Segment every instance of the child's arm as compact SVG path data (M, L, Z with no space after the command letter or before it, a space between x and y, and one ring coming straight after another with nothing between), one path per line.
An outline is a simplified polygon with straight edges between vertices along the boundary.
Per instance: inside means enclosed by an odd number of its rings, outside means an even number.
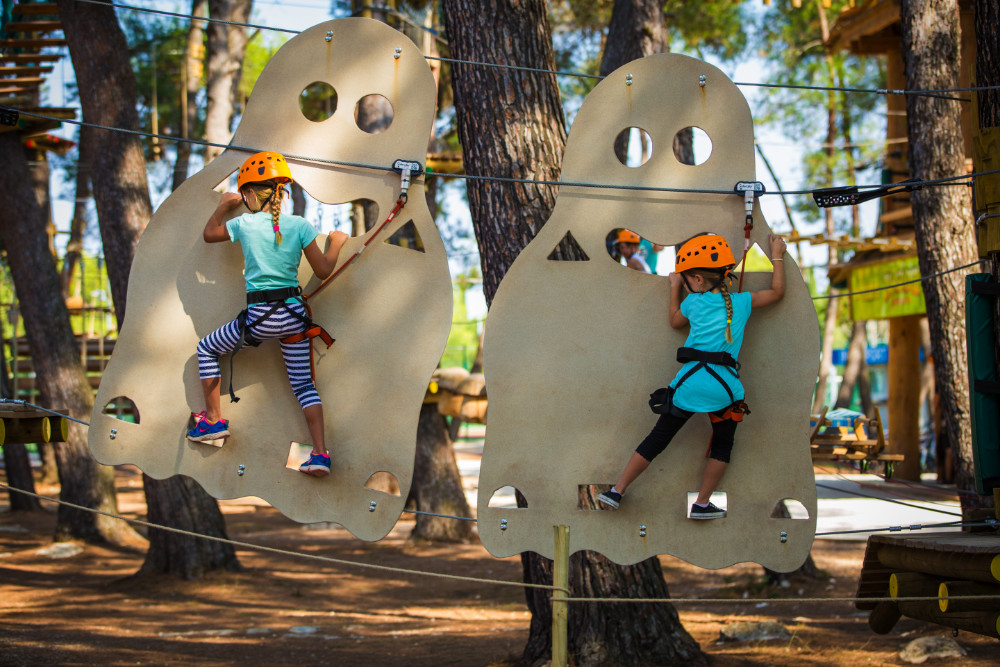
M207 222L203 232L203 238L206 242L211 243L226 241L230 241L230 236L225 224L225 218L227 213L239 206L243 203L242 197L236 193L228 193L223 193L222 199L219 203L216 209L212 214Z
M319 249L318 243L314 239L304 250L304 254L315 274L321 279L327 278L333 271L336 266L340 251L349 237L345 232L335 231L329 234L329 244L325 253Z
M751 293L751 308L755 309L776 303L783 298L785 291L785 277L783 259L786 247L784 240L780 237L769 233L769 238L773 271L771 289Z
M676 272L669 273L670 287L669 318L670 324L674 329L681 329L689 324L688 319L681 313L680 308L682 297L682 286L683 280L680 274Z

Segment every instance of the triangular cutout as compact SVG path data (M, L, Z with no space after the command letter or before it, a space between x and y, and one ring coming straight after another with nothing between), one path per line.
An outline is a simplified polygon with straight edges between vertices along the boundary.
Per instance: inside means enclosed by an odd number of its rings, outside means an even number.
M424 246L420 235L413 221L409 220L387 239L385 243L420 252L425 252Z
M547 259L555 261L589 261L589 257L582 248L573 236L571 232L567 231L563 238L552 251L549 255Z
M773 272L773 264L757 243L754 243L747 253L746 260L746 272ZM737 273L742 270L742 262L741 260L733 270Z

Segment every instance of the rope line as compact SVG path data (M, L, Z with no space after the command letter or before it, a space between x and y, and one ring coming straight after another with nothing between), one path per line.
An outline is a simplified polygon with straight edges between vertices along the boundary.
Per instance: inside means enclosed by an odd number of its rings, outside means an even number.
M895 500L860 493L816 483L816 487L836 491L840 491L857 496L902 505L915 509L931 511L961 517L961 514L937 509L917 506ZM982 522L959 521L928 525L915 524L904 529L908 530L921 530L925 528L960 526L994 526L998 523L992 519ZM905 528L898 526L890 526L883 528L835 531L816 533L816 537L844 534L890 532L897 532ZM89 427L89 423L19 399L12 399L0 398L0 404L10 403L33 407L83 424ZM478 523L477 518L443 514L404 509L403 512ZM29 492L0 484L6 488L33 495ZM62 503L64 501L46 498L52 502ZM132 520L123 517L108 515L127 521ZM182 532L178 529L163 527L164 530L175 530ZM209 536L205 536L206 539L220 539ZM89 508L78 507L89 511ZM98 513L104 513L97 510L92 510Z
M851 296L869 293L891 289L905 285L932 279L950 273L966 269L985 262L987 259L980 259L965 265L949 269L925 276L891 285L873 288L854 292L840 293L834 293L825 295L821 295L810 297L814 300L829 299Z
M837 492L841 492L860 497L879 500L890 503L897 504L911 508L925 510L953 516L961 517L963 514L940 509L930 508L926 508L906 503L902 501L885 498L880 498L870 495L844 489L840 489L820 483L816 483L817 488L821 488Z
M732 189L700 189L622 184L607 184L464 174L448 174L436 172L425 172L425 176L522 184L547 185L559 187L569 187L692 194L713 194L730 196L736 194ZM71 119L57 118L0 104L0 109L13 111L26 116L84 127L120 132L143 137L244 151L251 153L260 152L262 148L220 143L104 125ZM985 171L921 181L912 181L907 184L914 189L942 185L971 185L977 177L1000 173L1000 169ZM390 167L372 164L337 160L287 153L286 157L309 162L380 171L391 171ZM816 190L769 190L762 195L811 195ZM853 187L861 189L884 189L885 184L860 184ZM98 0L77 0L90 2Z
M942 89L918 90L821 86L806 84L784 84L749 82L733 82L736 86L758 87L782 89L801 89L834 92L843 92L885 95L900 95L923 96L967 102L971 99L947 96L946 93L980 91L1000 89L1000 85ZM220 19L190 15L100 0L75 0L79 2L108 6L119 9L159 14L173 17L206 22L215 22L232 26L299 34L304 31L299 30L231 21ZM424 55L424 59L453 63L539 73L602 80L604 76L585 73L467 60ZM417 26L424 30L425 26ZM412 24L408 19L403 19Z
M571 593L568 589L551 585L507 581L406 569L298 552L225 538L214 537L133 518L129 518L20 489L0 482L0 488L31 496L35 498L154 529L158 529L187 536L280 555L303 558L338 565L354 566L388 572L411 574L469 582L538 589ZM936 596L917 596L901 598L881 597L773 598L762 599L756 598L721 599L715 598L562 598L561 601L574 602L615 603L621 602L638 603L754 603L855 602L965 600L987 600L1000 599L1000 594L988 595L960 595L944 597Z
M549 590L557 590L569 593L567 589L550 585L487 579L481 578L407 569L348 560L313 554L298 552L246 542L206 535L177 528L170 527L138 519L126 517L20 489L0 482L0 488L32 496L38 499L151 528L235 546L289 556L315 560L327 563L373 569L379 571L418 575L470 582Z
M990 595L959 595L943 597L938 596L874 597L844 597L760 598L712 599L700 598L598 598L588 597L564 598L556 601L561 602L603 602L626 603L712 603L716 602L731 603L756 604L815 602L846 602L850 603L867 602L895 602L955 600L991 600L1000 599L1000 594Z

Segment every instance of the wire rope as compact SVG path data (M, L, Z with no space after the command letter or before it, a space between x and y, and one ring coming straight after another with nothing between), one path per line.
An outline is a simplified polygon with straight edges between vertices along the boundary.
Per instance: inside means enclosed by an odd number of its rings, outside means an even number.
M758 87L782 89L800 89L835 92L864 93L868 94L925 96L967 102L972 100L947 96L946 93L980 91L1000 89L1000 85L922 90L915 90L876 88L858 88L814 85L808 84L783 84L733 81L736 86ZM75 0L78 2L108 6L118 9L159 14L179 18L209 22L217 22L225 25L300 34L300 30L225 20L179 13L100 0ZM585 73L476 61L425 55L425 59L442 61L454 64L464 64L564 76L571 76L580 78L603 79L604 76ZM407 18L400 17L412 24ZM418 25L419 28L428 29Z

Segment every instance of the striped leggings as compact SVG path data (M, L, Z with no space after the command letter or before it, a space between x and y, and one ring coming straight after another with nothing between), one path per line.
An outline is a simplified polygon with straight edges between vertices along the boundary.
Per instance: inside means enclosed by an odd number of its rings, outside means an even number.
M287 337L304 330L305 326L301 320L289 313L287 309L292 309L302 315L306 314L304 305L297 302L286 302L285 307L280 307L263 321L272 304L263 303L250 306L247 320L249 324L248 334L259 340ZM311 338L294 343L280 343L288 377L293 391L302 408L322 403L312 379L310 358ZM239 329L237 320L233 320L207 335L197 345L200 379L222 377L218 357L234 352L239 342Z

